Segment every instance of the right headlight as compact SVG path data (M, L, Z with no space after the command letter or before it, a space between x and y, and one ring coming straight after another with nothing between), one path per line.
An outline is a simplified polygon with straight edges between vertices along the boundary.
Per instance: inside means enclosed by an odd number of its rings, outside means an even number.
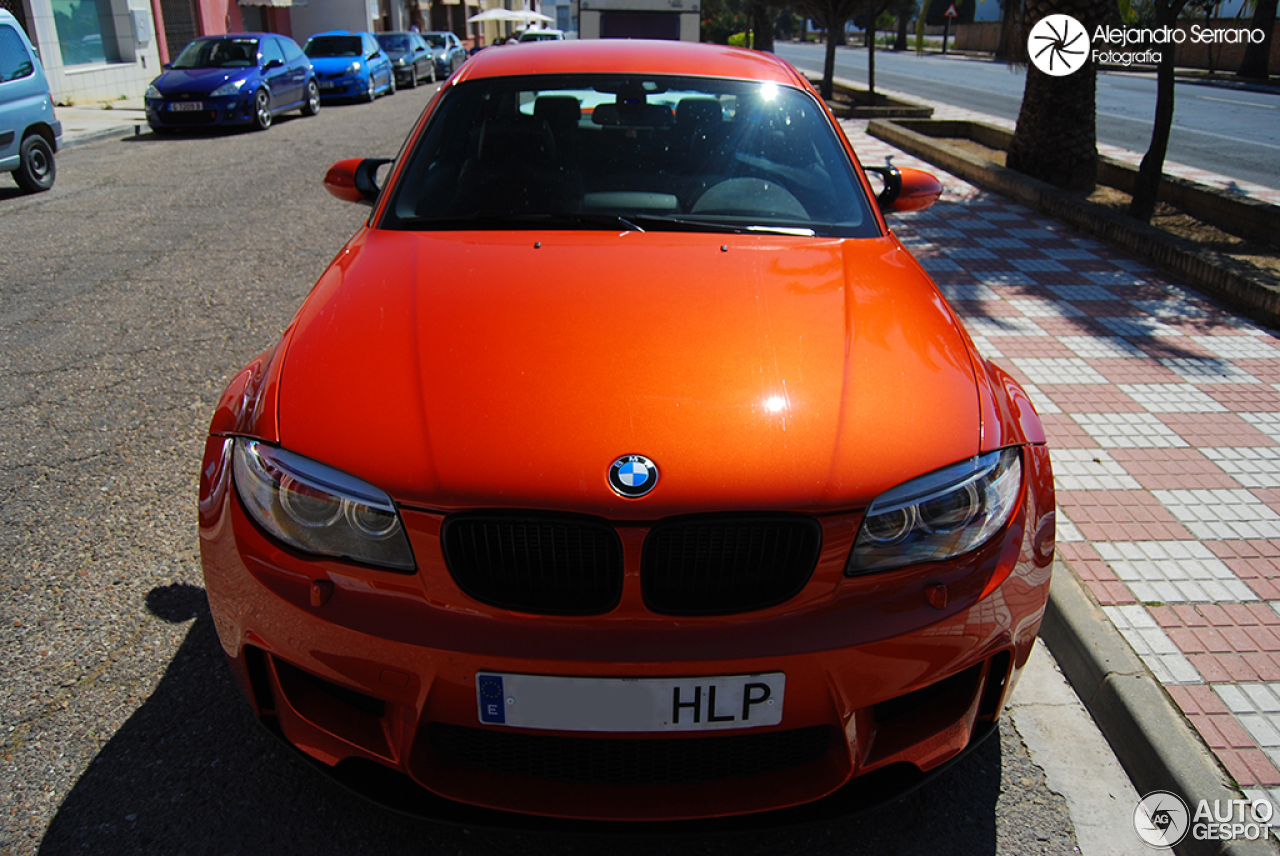
M952 558L981 546L1005 525L1017 507L1022 479L1022 456L1020 448L1008 448L976 457L925 475L891 489L875 499L865 514L846 567L846 574L851 575Z
M344 558L402 571L415 570L413 554L393 501L381 490L346 473L297 454L247 438L235 438L233 454L233 476L238 495L251 517L277 539L304 552Z
M164 97L156 86L153 84L148 86L143 97L150 99L160 99Z

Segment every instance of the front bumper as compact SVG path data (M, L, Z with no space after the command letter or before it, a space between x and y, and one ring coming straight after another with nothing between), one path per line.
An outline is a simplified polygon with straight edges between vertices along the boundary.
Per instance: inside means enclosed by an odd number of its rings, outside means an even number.
M317 82L322 99L351 98L363 97L367 94L369 86L369 78L365 76L337 76L333 77L317 76Z
M147 121L152 128L174 128L247 124L253 122L254 112L252 92L242 91L234 95L221 97L198 96L181 99L145 99L144 107ZM197 102L201 109L191 110L176 105L189 105Z
M201 545L209 602L224 650L256 713L294 746L349 781L352 770L386 768L435 796L485 809L588 820L685 820L769 811L818 801L877 771L905 781L941 767L992 726L1034 643L1047 596L1052 550L1052 503L1047 450L1028 446L1026 500L1003 535L954 566L914 568L850 580L841 571L859 521L851 515L823 519L823 553L809 585L787 604L745 615L673 619L628 610L629 599L608 616L523 616L469 601L454 584L439 552L440 515L404 509L403 516L420 569L411 576L297 555L264 536L245 515L230 483L226 439L208 441L201 487ZM537 675L609 677L678 677L782 672L787 676L783 723L768 728L672 734L594 734L548 732L482 725L478 718L475 674L484 671ZM923 585L946 584L951 600L943 610L927 604ZM645 532L621 528L630 569ZM670 760L696 756L707 762L691 775Z

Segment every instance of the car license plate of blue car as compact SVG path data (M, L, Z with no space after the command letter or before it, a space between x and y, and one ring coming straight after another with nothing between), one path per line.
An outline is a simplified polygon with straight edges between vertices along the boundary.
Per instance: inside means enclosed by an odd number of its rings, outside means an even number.
M189 101L185 102L171 102L168 106L169 110L175 112L193 112L205 110L202 102L196 101Z
M660 732L755 728L776 725L782 722L785 674L773 673L725 676L666 678L589 678L541 676L503 673L478 673L476 683L479 722L484 724L566 731L607 732Z
M322 81L318 83L320 90L331 90L337 88L337 86L335 83Z

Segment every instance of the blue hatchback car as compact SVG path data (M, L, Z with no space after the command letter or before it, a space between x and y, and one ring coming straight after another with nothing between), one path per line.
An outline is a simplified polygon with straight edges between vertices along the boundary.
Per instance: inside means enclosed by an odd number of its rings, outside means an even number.
M247 124L261 131L269 127L277 114L298 108L306 116L316 115L320 107L320 88L313 68L301 49L288 37L267 33L244 33L203 37L192 41L148 88L145 95L146 118L153 131L164 132L186 127Z
M11 171L18 185L27 192L43 191L52 187L56 175L54 153L60 145L62 134L61 123L56 119L48 85L40 62L23 29L10 12L0 8L0 171Z
M394 94L397 88L392 62L370 31L330 31L312 36L306 43L303 50L314 66L323 98L359 98L372 102L379 93Z

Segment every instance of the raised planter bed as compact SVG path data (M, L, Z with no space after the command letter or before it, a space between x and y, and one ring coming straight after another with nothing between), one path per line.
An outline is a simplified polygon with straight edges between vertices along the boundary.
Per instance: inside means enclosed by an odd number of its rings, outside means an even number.
M855 87L837 81L833 83L833 91L832 98L827 100L827 104L837 118L870 119L930 119L934 108L892 98L877 92L875 106L871 105L869 92L866 88ZM820 80L809 80L816 89L820 88Z
M1164 231L1010 169L955 142L967 139L991 149L1005 150L1012 135L1008 130L976 122L953 120L895 120L872 120L866 132L983 188L998 192L1068 223L1147 262L1179 275L1191 283L1232 303L1247 314L1268 325L1280 328L1280 276L1240 261L1230 255ZM1191 182L1166 176L1159 197L1205 222L1256 243L1275 245L1280 208ZM1099 181L1122 191L1136 179L1136 168L1108 158L1100 158Z

